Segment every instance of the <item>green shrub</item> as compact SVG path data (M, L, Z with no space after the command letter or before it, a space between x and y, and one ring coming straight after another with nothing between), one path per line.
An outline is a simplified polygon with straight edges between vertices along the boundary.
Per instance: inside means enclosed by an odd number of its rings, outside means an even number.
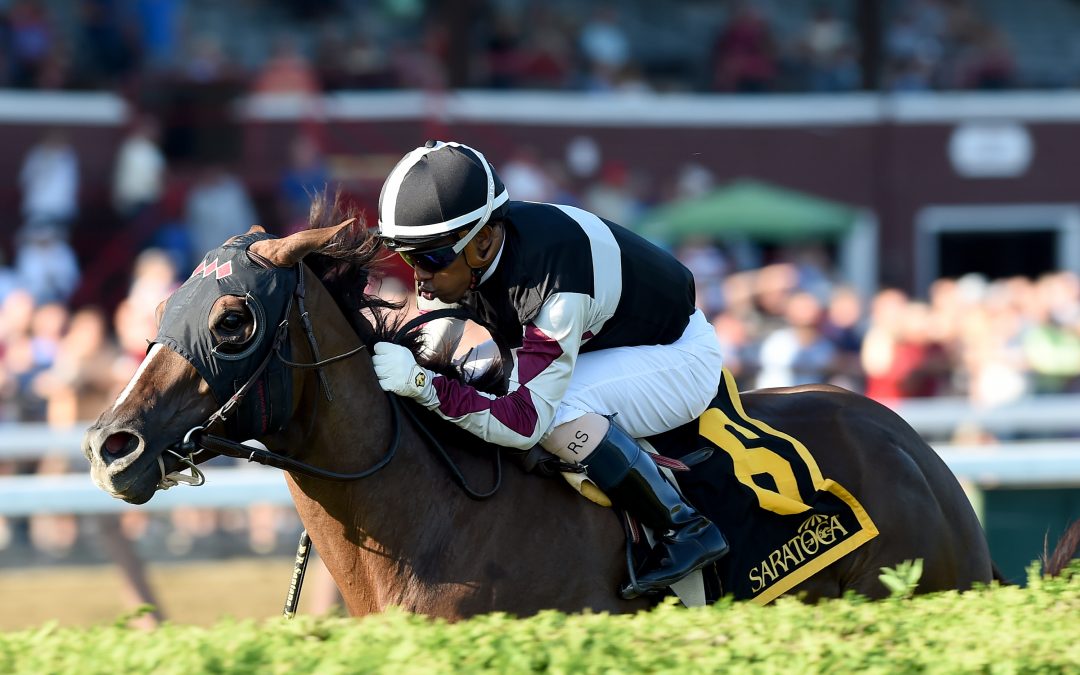
M359 620L305 618L261 622L224 620L211 628L172 625L147 633L112 624L79 631L49 625L33 630L0 634L0 673L156 673L460 673L793 672L1080 672L1080 566L1058 579L1032 578L1029 588L998 587L872 602L855 597L808 606L787 598L765 607L727 602L693 611L665 603L652 611L629 616L541 614L521 621L497 613L450 625L395 611Z

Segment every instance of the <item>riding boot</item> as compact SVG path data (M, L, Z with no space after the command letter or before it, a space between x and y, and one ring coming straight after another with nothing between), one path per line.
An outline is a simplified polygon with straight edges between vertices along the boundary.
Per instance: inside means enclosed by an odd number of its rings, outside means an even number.
M639 594L661 591L690 573L721 558L728 552L728 543L718 528L683 499L679 492L661 475L658 467L636 440L612 422L608 431L595 450L581 461L589 478L608 495L614 504L654 530L665 555L649 557L654 563L638 573L636 587L629 585L621 590L624 598L629 599Z

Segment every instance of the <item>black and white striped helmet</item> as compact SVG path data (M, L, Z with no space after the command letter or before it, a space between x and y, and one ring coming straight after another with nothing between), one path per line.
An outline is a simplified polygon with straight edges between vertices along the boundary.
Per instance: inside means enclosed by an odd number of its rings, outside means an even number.
M420 251L452 244L456 252L460 252L472 238L509 199L505 186L482 153L468 146L453 142L430 141L407 154L392 170L382 188L379 201L379 235L390 249L401 252ZM458 233L465 230L469 233L459 240Z

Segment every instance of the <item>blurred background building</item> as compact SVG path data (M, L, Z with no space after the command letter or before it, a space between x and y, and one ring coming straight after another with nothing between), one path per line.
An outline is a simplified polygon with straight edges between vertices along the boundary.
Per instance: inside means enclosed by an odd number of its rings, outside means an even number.
M673 250L696 275L700 306L712 320L742 388L831 381L898 407L934 443L1012 448L1019 440L1075 439L1080 430L1065 414L1080 398L1080 178L1080 0L698 0L591 2L523 0L10 0L0 3L0 262L0 423L73 425L96 416L133 373L154 330L154 308L211 247L256 222L281 235L305 226L309 194L339 187L374 220L380 183L401 154L431 138L456 139L482 148L504 177L513 198L582 205ZM150 557L284 553L298 527L288 509L123 513L124 532L166 545L140 545ZM979 504L996 554L1013 577L1080 508L1080 474L1047 484L982 490ZM0 517L0 554L12 564L96 556L86 516ZM35 451L0 453L0 474L82 472L79 459ZM402 265L390 262L382 292L402 293L410 278ZM1059 411L1052 424L1038 421L1037 411Z

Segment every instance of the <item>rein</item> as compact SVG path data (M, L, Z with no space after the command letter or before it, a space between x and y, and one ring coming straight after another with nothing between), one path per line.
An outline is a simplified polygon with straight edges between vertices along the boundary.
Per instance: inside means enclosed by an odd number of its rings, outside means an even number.
M221 455L260 464L322 480L345 482L366 478L378 472L392 460L401 442L400 404L396 395L387 392L392 428L389 444L383 456L371 467L355 473L341 473L318 467L262 447L240 443L225 437L208 433L206 429L216 420L223 420L237 406L267 368L272 358L276 358L287 367L300 370L317 370L319 379L328 401L333 402L333 395L322 368L354 356L368 348L365 344L343 353L323 359L320 354L309 314L305 307L304 275L302 268L298 270L297 286L275 334L272 348L244 385L201 425L194 427L186 433L178 450L166 449L193 473L186 475L179 471L166 473L162 457L157 458L163 476L158 486L164 490L181 483L197 486L205 483L205 476L196 466L194 457L205 450ZM501 454L496 453L494 483L490 490L481 493L469 485L464 475L439 441L426 427L409 406L403 406L406 412L430 447L434 448L450 470L454 479L470 498L480 500L493 496L501 486L502 475ZM294 299L297 303L301 320L315 360L307 363L291 361L281 354L281 349L288 335L289 317ZM395 333L393 340L397 342L413 329L430 321L443 318L470 318L468 311L460 308L444 308L425 313L408 321Z

